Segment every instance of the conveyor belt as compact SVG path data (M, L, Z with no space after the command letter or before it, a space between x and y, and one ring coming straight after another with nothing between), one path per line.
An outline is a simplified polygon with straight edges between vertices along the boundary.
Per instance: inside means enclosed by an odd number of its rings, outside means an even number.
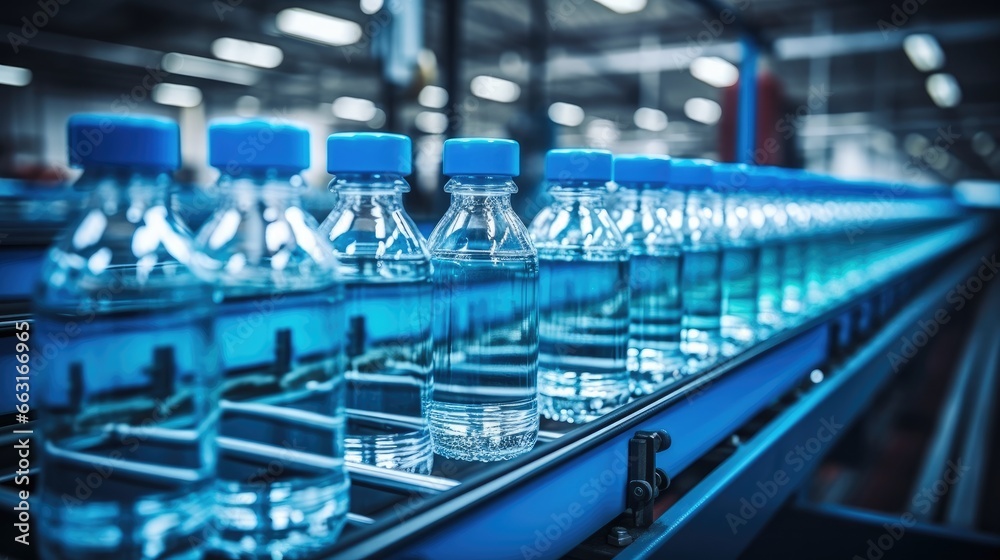
M657 456L657 465L672 475L683 471L761 411L797 386L814 369L845 353L859 341L858 333L869 332L906 298L919 280L933 276L932 264L946 262L988 229L983 217L962 221L900 250L899 260L910 263L886 280L708 370L634 402L583 427L544 422L535 451L510 461L496 464L467 463L436 458L432 477L352 465L352 509L344 535L329 555L334 558L390 557L404 553L409 557L496 559L518 557L560 557L624 512L628 439L638 430L667 429L674 442L668 451ZM665 517L675 521L646 535L661 535L660 540L627 548L629 554L656 546L675 537L697 511L705 507L713 492L692 491L688 510L677 504ZM905 313L914 314L925 298L908 305ZM0 493L6 514L9 491ZM925 294L943 285L940 278Z
M828 370L824 380L793 406L784 411L672 507L644 534L617 557L623 559L647 558L667 546L671 555L680 558L708 557L717 558L736 558L807 476L821 463L821 459L847 431L846 427L865 410L871 400L896 372L886 354L896 349L902 336L913 331L920 320L928 320L945 301L945 293L967 276L973 265L991 246L986 242L969 248L944 266L936 277L874 335L838 366ZM807 457L787 454L812 440L819 441L819 450L808 448ZM778 480L763 500L754 495L762 491L758 483L766 484ZM741 510L745 499L753 509Z
M334 558L384 557L404 552L408 557L451 558L459 551L471 558L560 557L625 510L625 469L627 442L636 430L667 429L673 437L671 449L657 457L657 465L671 474L680 472L754 415L797 384L810 371L856 343L859 332L871 332L891 306L886 301L904 302L911 295L904 291L935 271L928 265L943 263L984 233L987 226L982 219L956 224L921 243L904 248L912 262L887 280L791 330L782 333L686 382L632 403L599 420L569 432L528 455L473 475L452 491L429 499L402 519L384 520L343 540Z

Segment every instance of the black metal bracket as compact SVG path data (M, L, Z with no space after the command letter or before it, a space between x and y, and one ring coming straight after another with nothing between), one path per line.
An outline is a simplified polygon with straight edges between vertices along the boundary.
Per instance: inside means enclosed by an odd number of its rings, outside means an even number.
M665 430L656 431L637 431L629 441L628 458L628 481L626 489L626 505L631 513L633 525L639 528L649 527L653 522L653 503L657 496L669 486L669 478L664 470L656 468L655 455L668 449L671 444L671 437Z

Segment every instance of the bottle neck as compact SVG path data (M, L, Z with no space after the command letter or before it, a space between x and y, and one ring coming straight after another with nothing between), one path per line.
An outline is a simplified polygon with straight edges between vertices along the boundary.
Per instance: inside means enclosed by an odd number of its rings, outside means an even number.
M301 187L305 185L299 170L271 168L253 168L245 167L236 172L226 169L220 169L219 185L240 183L247 184L255 184L260 186L282 184L294 187Z
M154 168L137 168L110 166L95 166L85 168L83 173L73 186L77 189L91 192L89 203L91 207L99 207L109 214L128 208L145 208L165 204L172 182L169 172Z
M384 173L337 173L329 185L329 191L338 193L338 204L371 204L382 205L391 203L402 205L402 193L409 192L410 186L401 175Z
M641 202L649 204L666 206L672 208L679 208L683 206L685 198L684 192L668 188L664 183L621 183L617 192L620 202L633 201L637 205Z
M481 176L455 176L445 184L444 191L452 194L453 200L458 196L484 196L493 197L506 195L508 201L512 193L517 193L517 187L511 176Z
M584 204L590 206L595 206L602 207L607 196L608 192L605 182L589 181L565 181L557 183L552 183L549 188L548 191L556 203L567 204Z
M683 231L685 236L685 242L694 245L714 245L722 242L722 233L726 227L723 200L719 192L705 185L697 185L683 189L685 200L685 215Z
M227 197L240 199L255 200L259 198L264 200L279 199L285 201L285 205L299 205L305 187L305 183L301 176L295 171L270 168L268 169L244 169L238 174L229 174L223 171L218 180L217 185L223 198Z

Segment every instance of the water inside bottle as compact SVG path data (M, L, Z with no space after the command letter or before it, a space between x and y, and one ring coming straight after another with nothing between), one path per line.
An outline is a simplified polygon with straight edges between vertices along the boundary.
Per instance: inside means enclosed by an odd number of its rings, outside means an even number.
M639 394L651 393L665 384L680 378L684 368L684 361L680 351L681 336L680 251L654 255L633 254L630 263L630 315L628 367L632 374L633 392Z
M344 426L342 404L343 378L337 358L339 349L330 341L342 331L332 290L310 292L276 293L268 296L228 297L221 305L216 321L224 367L219 446L220 456L216 514L221 547L226 553L284 555L317 549L330 543L341 532L347 511L347 482L341 445Z
M538 266L533 255L510 254L486 260L471 253L436 251L434 257L434 373L429 411L431 431L436 452L442 456L466 460L489 461L509 459L533 448L538 429L537 370L538 343L537 302Z
M752 343L757 337L758 289L758 281L760 257L760 248L755 245L734 245L724 248L722 266L722 303L721 334L723 341L723 355L731 355Z
M681 350L691 368L697 368L718 355L721 345L722 292L721 288L722 272L722 253L718 247L696 247L684 250L681 264L682 330Z
M210 350L211 322L208 309L183 300L176 308L151 308L140 303L113 313L80 313L76 310L39 309L34 327L38 339L58 350L50 359L43 352L35 362L39 372L44 372L45 430L44 472L40 482L41 514L47 537L41 544L44 556L91 559L115 557L199 557L213 502L215 416L208 413L214 406L216 378L198 370Z
M346 315L348 323L347 356L347 413L346 456L347 460L388 468L426 474L431 472L433 456L429 431L423 417L423 408L428 397L427 390L431 356L431 316L432 286L427 276L409 281L362 283L349 283L346 288Z
M626 365L629 326L628 305L628 260L576 260L560 259L557 250L539 249L540 270L539 281L539 390L542 413L547 417L566 422L586 422L607 413L628 401L630 394L630 378Z

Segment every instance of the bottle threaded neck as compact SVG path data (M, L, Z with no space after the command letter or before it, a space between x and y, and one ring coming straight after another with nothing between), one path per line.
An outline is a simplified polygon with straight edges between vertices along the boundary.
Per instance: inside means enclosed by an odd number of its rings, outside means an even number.
M467 195L485 195L492 196L516 193L518 189L511 176L464 175L466 176L455 176L445 184L444 189L447 193Z

